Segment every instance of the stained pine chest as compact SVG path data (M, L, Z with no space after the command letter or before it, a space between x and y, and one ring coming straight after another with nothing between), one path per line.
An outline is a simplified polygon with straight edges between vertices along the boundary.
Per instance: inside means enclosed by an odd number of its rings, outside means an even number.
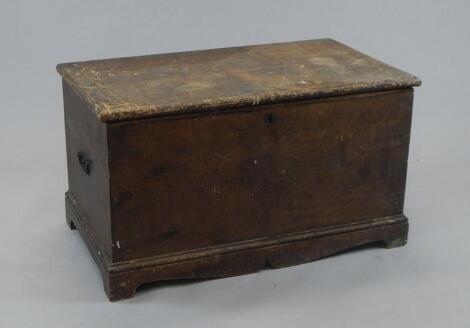
M106 292L110 300L132 297L138 285L159 280L222 277L255 272L267 266L277 268L306 262L360 245L379 242L389 248L404 245L407 239L408 223L403 210L414 86L421 84L417 78L369 57L333 40L317 40L60 64L57 68L63 79L63 88L69 189L66 194L66 216L71 228L77 228L102 272Z

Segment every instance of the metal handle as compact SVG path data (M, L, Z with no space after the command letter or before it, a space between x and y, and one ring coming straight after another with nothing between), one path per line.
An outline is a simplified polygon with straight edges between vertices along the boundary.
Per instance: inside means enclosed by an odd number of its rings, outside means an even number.
M80 165L84 171L87 175L90 175L91 171L91 166L92 162L91 160L85 152L81 151L80 150L77 154L77 157Z

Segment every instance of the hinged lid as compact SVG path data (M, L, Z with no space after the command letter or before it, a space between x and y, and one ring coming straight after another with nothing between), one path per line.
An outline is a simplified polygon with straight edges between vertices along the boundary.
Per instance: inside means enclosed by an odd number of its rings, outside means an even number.
M250 46L145 56L60 64L57 69L67 83L86 99L95 110L100 119L107 122L192 112L198 112L233 107L247 106L293 100L411 87L420 85L420 80L416 77L378 61L331 39L317 40Z

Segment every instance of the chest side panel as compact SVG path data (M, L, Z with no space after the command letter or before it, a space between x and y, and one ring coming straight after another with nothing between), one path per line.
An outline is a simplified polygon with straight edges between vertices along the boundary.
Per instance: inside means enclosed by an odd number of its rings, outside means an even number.
M394 91L265 106L215 114L148 119L108 124L112 229L115 248L113 254L116 261L159 255L329 226L344 224L402 213L404 196L413 93L412 88Z
M111 259L111 231L109 206L110 202L109 195L109 182L107 148L107 138L106 125L99 121L87 104L67 83L63 83L66 141L67 154L68 182L69 186L68 197L76 210L80 211L81 224L86 227L89 237L104 256Z

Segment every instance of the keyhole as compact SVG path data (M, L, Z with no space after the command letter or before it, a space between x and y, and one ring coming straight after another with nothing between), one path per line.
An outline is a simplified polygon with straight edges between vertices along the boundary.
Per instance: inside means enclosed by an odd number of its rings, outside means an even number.
M265 116L265 120L266 124L274 124L277 120L277 116L275 114L271 113L270 113Z

